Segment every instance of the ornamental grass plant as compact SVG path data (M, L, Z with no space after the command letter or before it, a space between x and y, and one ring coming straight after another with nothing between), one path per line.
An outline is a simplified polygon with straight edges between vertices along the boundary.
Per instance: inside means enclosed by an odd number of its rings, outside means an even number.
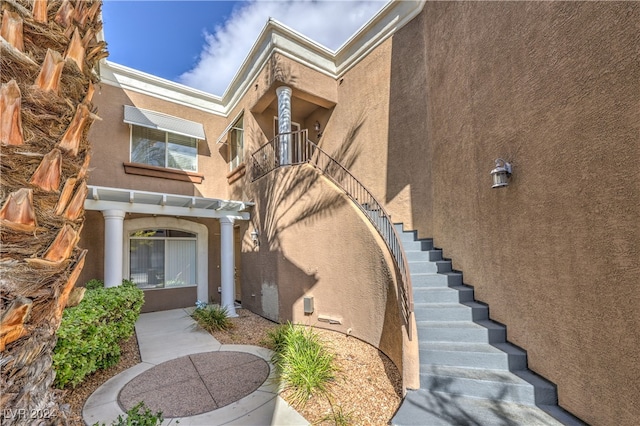
M213 305L207 306L206 304L198 303L196 308L191 316L198 324L201 327L209 332L220 330L229 330L235 326L229 317L227 309L218 305Z
M269 332L268 339L269 345L274 352L271 362L275 365L280 381L281 390L289 392L293 406L304 406L312 395L317 394L330 398L330 385L334 381L337 370L334 363L334 355L325 347L318 334L311 329L303 326L288 323L279 326L273 331Z

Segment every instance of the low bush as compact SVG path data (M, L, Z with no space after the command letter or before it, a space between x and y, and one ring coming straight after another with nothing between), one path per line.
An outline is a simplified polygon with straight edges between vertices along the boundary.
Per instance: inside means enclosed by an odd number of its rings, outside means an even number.
M269 332L269 345L274 352L272 359L281 382L281 390L289 390L293 404L303 406L312 395L317 393L329 398L330 394L330 384L334 381L337 370L334 363L334 356L323 344L318 334L311 329L287 323L278 327L273 331Z
M233 328L234 325L228 316L228 312L226 308L216 305L207 306L202 304L197 304L197 307L191 315L194 320L203 328L209 332L220 330L227 330Z
M53 366L56 372L55 385L61 388L69 385L74 388L89 374L116 364L120 357L120 341L130 337L134 331L134 327L144 300L143 292L131 282L124 280L122 286L107 288L99 287L86 291L84 298L78 306L65 309L57 335L58 339L53 356Z
M164 419L163 418L162 412L153 413L143 402L140 402L126 412L126 416L119 415L117 419L112 422L111 426L154 426L161 425ZM105 423L100 424L96 423L92 426L106 426Z
M85 284L85 288L88 290L91 290L99 288L104 288L104 282L101 280L96 279L92 279Z

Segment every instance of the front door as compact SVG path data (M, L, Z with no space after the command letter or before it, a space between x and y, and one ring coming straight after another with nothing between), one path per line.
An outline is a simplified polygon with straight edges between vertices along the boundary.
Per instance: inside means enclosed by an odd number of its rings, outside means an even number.
M293 133L290 139L291 143L289 148L291 155L291 162L294 164L301 162L304 160L301 156L302 143L305 142L300 140L300 134L294 132L299 132L301 128L299 123L291 122L291 132ZM279 122L277 117L274 117L274 137L278 135L279 131Z

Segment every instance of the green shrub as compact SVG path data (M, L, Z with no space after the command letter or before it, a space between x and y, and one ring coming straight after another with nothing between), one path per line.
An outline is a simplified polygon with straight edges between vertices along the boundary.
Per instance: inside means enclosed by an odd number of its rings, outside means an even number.
M162 412L153 413L142 401L126 412L126 416L119 415L117 419L110 426L156 426L162 424L163 420ZM105 426L105 423L100 424L96 423L92 426Z
M227 330L233 328L234 325L228 316L227 308L216 305L208 306L201 306L199 305L191 315L194 320L203 328L208 331Z
M269 332L270 345L274 353L272 360L281 381L281 390L290 390L293 405L304 405L313 394L317 393L328 397L330 393L330 385L334 380L337 369L334 364L334 355L324 346L318 334L311 329L287 323L278 327L273 331Z
M68 385L74 387L82 381L85 376L100 369L104 369L116 364L119 360L120 354L119 342L131 336L144 299L143 292L129 281L123 281L123 286L87 290L83 299L78 306L65 309L57 335L58 339L53 356L53 366L56 372L55 385L61 388Z
M102 280L96 279L92 279L85 284L85 286L87 290L91 290L99 288L104 288L104 283Z

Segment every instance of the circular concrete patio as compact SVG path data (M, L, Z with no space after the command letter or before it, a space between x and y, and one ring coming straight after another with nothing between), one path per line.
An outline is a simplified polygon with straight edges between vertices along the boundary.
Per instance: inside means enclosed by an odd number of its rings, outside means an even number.
M118 403L126 412L142 400L154 412L161 411L165 418L187 417L219 409L237 401L250 394L260 387L269 376L270 368L265 360L245 352L223 352L217 351L189 355L161 363L134 378L123 387L118 396Z

